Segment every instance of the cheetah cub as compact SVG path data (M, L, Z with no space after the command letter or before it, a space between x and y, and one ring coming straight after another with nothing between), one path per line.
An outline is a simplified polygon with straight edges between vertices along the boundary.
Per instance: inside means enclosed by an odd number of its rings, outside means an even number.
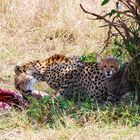
M118 73L120 65L119 64L118 60L115 58L107 58L102 60L101 59L100 63L88 62L80 62L84 64L83 65L82 69L78 77L77 78L78 87L80 91L81 96L85 95L86 96L88 95L91 99L95 99L99 102L101 102L101 103L106 101L111 100L114 98L112 93L111 92L111 86L110 79L114 74Z
M103 72L104 74L107 78L111 78L114 74L119 72L120 66L118 59L114 58L105 58L107 59L102 59L100 63L100 68Z
M108 94L107 101L109 101L113 103L116 103L116 99L115 95L116 96L113 92L113 87L114 89L113 84L114 86L113 81L113 77L117 74L118 74L120 69L120 65L118 59L114 58L108 58L101 60L100 65L100 67L107 79L106 82L108 90Z

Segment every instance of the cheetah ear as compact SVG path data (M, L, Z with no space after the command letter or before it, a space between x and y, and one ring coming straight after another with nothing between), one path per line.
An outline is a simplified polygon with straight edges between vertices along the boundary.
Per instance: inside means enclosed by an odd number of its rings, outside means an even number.
M100 67L102 67L103 63L105 60L103 57L102 60L101 58L99 62L98 62Z
M103 61L107 59L104 58L102 58L99 60L99 64L103 62Z
M22 67L18 65L16 65L14 69L15 73L18 74L22 73L23 71Z

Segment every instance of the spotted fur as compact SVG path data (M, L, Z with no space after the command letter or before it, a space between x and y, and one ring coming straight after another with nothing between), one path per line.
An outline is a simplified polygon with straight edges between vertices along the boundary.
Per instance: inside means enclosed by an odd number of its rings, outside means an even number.
M101 60L101 62L100 63L86 62L80 62L82 63L82 67L81 71L76 79L76 86L74 86L74 88L77 87L74 92L75 92L76 96L78 96L79 98L79 93L80 91L80 98L82 101L85 97L89 96L92 99L94 99L99 102L109 101L113 103L114 101L115 103L115 98L113 93L112 92L112 83L110 82L110 78L115 74L119 72L119 63L117 59L113 58L108 58Z
M39 60L27 63L21 66L16 66L15 69L15 87L22 92L25 93L29 92L34 93L35 89L34 88L34 84L41 81L45 81L48 85L56 91L56 96L63 95L70 95L70 97L79 95L79 91L80 92L80 96L88 96L93 99L97 99L97 101L102 102L102 101L111 100L113 97L110 89L111 87L109 79L116 73L119 71L119 63L117 59L113 58L108 58L103 60L99 63L87 62L83 62L76 58L72 59L62 55L55 55L45 60Z
M38 60L27 63L21 66L16 66L15 69L15 87L24 94L27 93L35 93L36 91L34 88L34 86L37 82L44 81L52 88L55 90L56 90L56 96L58 96L64 92L73 82L76 78L78 74L79 70L79 64L75 61L77 61L77 58L73 59L71 59L63 55L58 54L48 58L45 60Z

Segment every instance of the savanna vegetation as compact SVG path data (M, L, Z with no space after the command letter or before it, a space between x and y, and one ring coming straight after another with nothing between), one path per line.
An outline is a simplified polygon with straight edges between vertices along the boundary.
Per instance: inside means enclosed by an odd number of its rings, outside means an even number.
M122 63L129 62L127 69L129 79L134 85L135 89L135 93L130 94L129 100L129 104L121 104L117 106L108 105L100 106L89 99L79 104L72 100L68 100L61 98L56 99L49 97L45 97L39 100L30 97L31 104L27 110L21 109L13 109L10 111L0 112L0 139L5 140L13 140L17 139L22 140L29 139L70 140L113 139L132 139L137 140L140 136L139 128L140 129L140 79L140 11L139 0L118 0L117 3L112 0L104 0L100 1L94 0L56 0L58 1L52 0L2 0L0 3L0 87L8 89L15 90L13 82L14 76L13 68L17 64L21 64L28 61L38 59L43 59L56 53L60 53L67 56L82 55L83 60L88 61L99 61L102 57L111 56L119 57ZM48 92L52 95L53 91L44 83L41 83L35 86L39 90Z

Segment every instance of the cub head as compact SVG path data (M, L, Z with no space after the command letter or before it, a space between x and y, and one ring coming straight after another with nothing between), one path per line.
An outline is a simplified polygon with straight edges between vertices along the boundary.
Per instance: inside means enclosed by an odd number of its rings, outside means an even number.
M31 93L34 89L34 87L33 87L36 82L36 79L34 78L29 70L24 70L26 69L22 66L15 66L14 73L15 71L15 77L14 81L15 87L16 89L23 93L27 93L29 92Z
M120 65L118 59L114 58L107 58L102 60L101 60L100 64L100 68L103 72L107 78L109 78L113 76L114 74L119 72Z

